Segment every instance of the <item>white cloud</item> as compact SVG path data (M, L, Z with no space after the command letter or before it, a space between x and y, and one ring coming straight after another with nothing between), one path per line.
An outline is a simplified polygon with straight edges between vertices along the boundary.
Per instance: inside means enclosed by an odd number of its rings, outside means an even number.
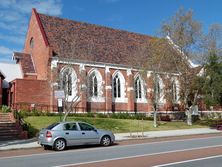
M63 6L61 0L24 0L10 0L8 1L3 1L3 4L1 1L0 5L1 7L10 9L10 12L16 12L20 14L28 14L30 13L32 8L36 8L40 13L43 13L51 15L61 15L62 13L62 8ZM12 18L14 17L10 18L8 19L14 19ZM12 9L14 10L11 10Z
M18 44L22 44L20 45L24 44L25 39L24 36L19 35L15 36L7 35L1 35L0 33L0 39L3 40L4 40Z
M0 53L0 62L9 63L14 63L16 62L12 61L12 56L10 55L1 55Z
M23 0L22 3L18 3L17 9L24 13L29 13L31 8L35 7L40 13L43 13L51 15L61 15L62 13L62 4L60 0L47 0L43 1L37 0L30 0L32 1Z
M16 0L1 0L1 2L0 6L4 7L8 7L11 6L11 5L16 3Z
M4 46L0 46L0 55L3 55L1 54L5 55L12 54L14 52L12 50Z
M23 46L25 38L26 33L28 28L28 24L31 13L32 8L36 8L39 13L42 13L50 15L55 15L57 16L62 14L62 9L63 5L61 0L0 0L0 33L0 42L3 43L6 41L11 42L10 46L12 49L7 48L3 46L0 46L0 60L3 60L3 56L1 55L5 55L4 59L10 58L8 59L10 60L11 59L12 51L16 48L12 45L17 44L16 49L19 45L21 49L21 51Z

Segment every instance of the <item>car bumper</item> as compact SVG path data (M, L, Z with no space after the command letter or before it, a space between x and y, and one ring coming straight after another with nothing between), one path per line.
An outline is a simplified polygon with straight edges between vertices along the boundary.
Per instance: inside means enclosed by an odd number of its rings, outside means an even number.
M39 138L37 142L38 144L43 145L53 146L54 141L53 140L52 138L44 138L46 139L42 138Z

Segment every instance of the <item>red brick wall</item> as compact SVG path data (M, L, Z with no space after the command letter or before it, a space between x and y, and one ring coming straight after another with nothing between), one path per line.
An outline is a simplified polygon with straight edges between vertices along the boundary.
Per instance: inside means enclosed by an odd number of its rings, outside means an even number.
M45 43L41 30L39 26L39 23L34 12L35 11L32 11L32 15L30 21L28 30L26 38L25 45L23 52L26 53L32 54L35 68L37 73L37 79L44 80L48 78L48 62L50 55L50 49ZM30 46L30 41L32 37L34 41L34 46L32 49Z
M40 80L29 80L21 79L17 79L12 83L14 83L11 89L11 92L13 92L13 95L12 100L13 99L12 103L18 104L21 103L38 104L45 105L49 105L50 99L50 89L48 81Z
M81 100L77 107L84 108L84 111L125 111L130 111L147 112L152 111L152 92L148 93L147 103L136 103L134 99L134 95L131 91L125 90L126 96L124 97L132 97L128 99L128 103L112 102L112 98L111 89L106 89L106 86L111 86L111 82L112 74L117 70L113 69L110 69L110 72L106 73L104 68L97 68L100 72L102 76L103 82L103 97L105 98L105 102L87 102L87 91L82 91L78 90L81 96ZM12 103L31 103L36 104L53 105L57 105L56 99L53 100L53 103L51 103L52 97L54 96L50 87L50 83L48 81L31 79L27 80L18 79L14 81L14 85L11 89L13 93L14 98L12 98ZM79 88L81 84L87 84L86 80L83 80L92 69L91 67L86 67L82 74L80 74L79 65L71 65L75 71L78 78L77 84L77 88ZM125 78L126 82L126 86L130 86L133 87L133 80L136 73L132 73L131 76L127 74L126 70L121 70L121 71ZM159 111L164 111L171 110L170 102L159 107ZM58 75L60 71L65 65L63 64L59 64L58 69L54 71ZM147 88L152 88L151 79L147 78Z
M100 73L104 82L103 87L103 95L105 98L105 102L88 102L86 96L87 94L83 95L84 99L81 99L81 103L79 103L78 107L87 107L89 112L90 108L94 111L133 111L144 112L151 111L153 110L152 101L152 92L147 93L147 103L136 103L134 99L134 93L131 91L125 90L126 96L124 97L128 98L128 103L126 103L112 102L112 90L110 89L106 89L106 86L111 86L112 78L113 73L117 70L115 69L110 68L109 70L110 72L105 73L105 68L101 68L96 68ZM133 71L131 75L127 75L127 71L125 70L120 70L124 77L126 82L126 86L130 87L134 87L134 76L138 73ZM80 76L79 65L71 65L75 71L77 76L79 80L77 83L79 88L79 86L83 83ZM160 112L161 111L165 111L170 110L172 108L170 103L167 103L159 107ZM152 89L153 84L152 81L152 77L144 79L147 85L147 88ZM87 75L93 68L94 67L85 66L85 75ZM61 69L66 65L64 64L59 64L58 66L58 70L55 72L59 73ZM54 101L54 104L56 104L56 101ZM81 92L81 96L82 94L84 92Z

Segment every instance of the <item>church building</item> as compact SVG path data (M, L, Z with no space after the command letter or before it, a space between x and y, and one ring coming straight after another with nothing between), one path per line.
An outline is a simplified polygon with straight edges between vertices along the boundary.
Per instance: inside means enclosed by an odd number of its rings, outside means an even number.
M11 82L10 95L10 105L16 108L27 107L50 111L57 111L57 101L55 97L55 91L59 90L63 90L65 94L64 102L74 103L75 111L94 112L146 112L153 111L153 94L154 86L153 77L154 71L151 69L144 72L140 65L139 60L149 61L146 56L153 56L149 54L143 57L135 52L146 45L148 46L153 37L136 33L120 30L105 27L46 15L39 13L33 8L28 28L23 51L21 52L14 52L13 58L21 68L23 78L15 79ZM173 111L176 107L179 111L179 88L180 86L178 78L179 74L175 68L175 62L171 59L164 59L164 66L157 76L158 80L157 86L159 99L159 110L166 111ZM170 82L172 84L173 102L164 97L166 84ZM175 55L180 56L175 49L174 48ZM0 75L1 80L4 79L4 75Z

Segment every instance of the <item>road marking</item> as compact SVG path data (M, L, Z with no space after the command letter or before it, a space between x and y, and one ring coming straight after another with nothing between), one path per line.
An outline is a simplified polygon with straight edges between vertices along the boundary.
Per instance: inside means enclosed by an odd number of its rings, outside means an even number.
M189 162L199 161L204 160L216 158L222 157L222 155L218 155L216 156L212 156L201 158L194 159L182 161L170 163L164 164L153 166L154 167L163 167L171 165L181 164Z
M143 154L141 155L129 156L117 158L113 158L102 160L91 161L87 162L77 163L67 164L63 165L53 166L54 167L65 167L72 166L81 165L88 164L97 163L111 161L120 160L134 158L149 156L158 155L170 153L180 152L189 151L196 150L205 149L209 148L222 147L222 145L216 145L214 146L209 146L194 148L186 149L182 149L170 151L167 151L155 153Z
M162 143L180 142L180 141L184 142L189 141L200 140L211 139L218 138L222 138L222 136L216 136L212 137L204 137L200 138L184 139L172 140L164 141L160 141L149 143L144 143L128 145L117 146L107 147L104 148L104 147L90 148L89 148L78 150L73 149L73 150L57 152L47 153L30 154L28 155L22 155L7 157L0 157L0 160L5 159L20 158L24 157L41 156L57 154L71 153L74 152L74 153L78 152L93 151L102 149L106 149L106 150L118 148L131 147L142 145L152 145Z

